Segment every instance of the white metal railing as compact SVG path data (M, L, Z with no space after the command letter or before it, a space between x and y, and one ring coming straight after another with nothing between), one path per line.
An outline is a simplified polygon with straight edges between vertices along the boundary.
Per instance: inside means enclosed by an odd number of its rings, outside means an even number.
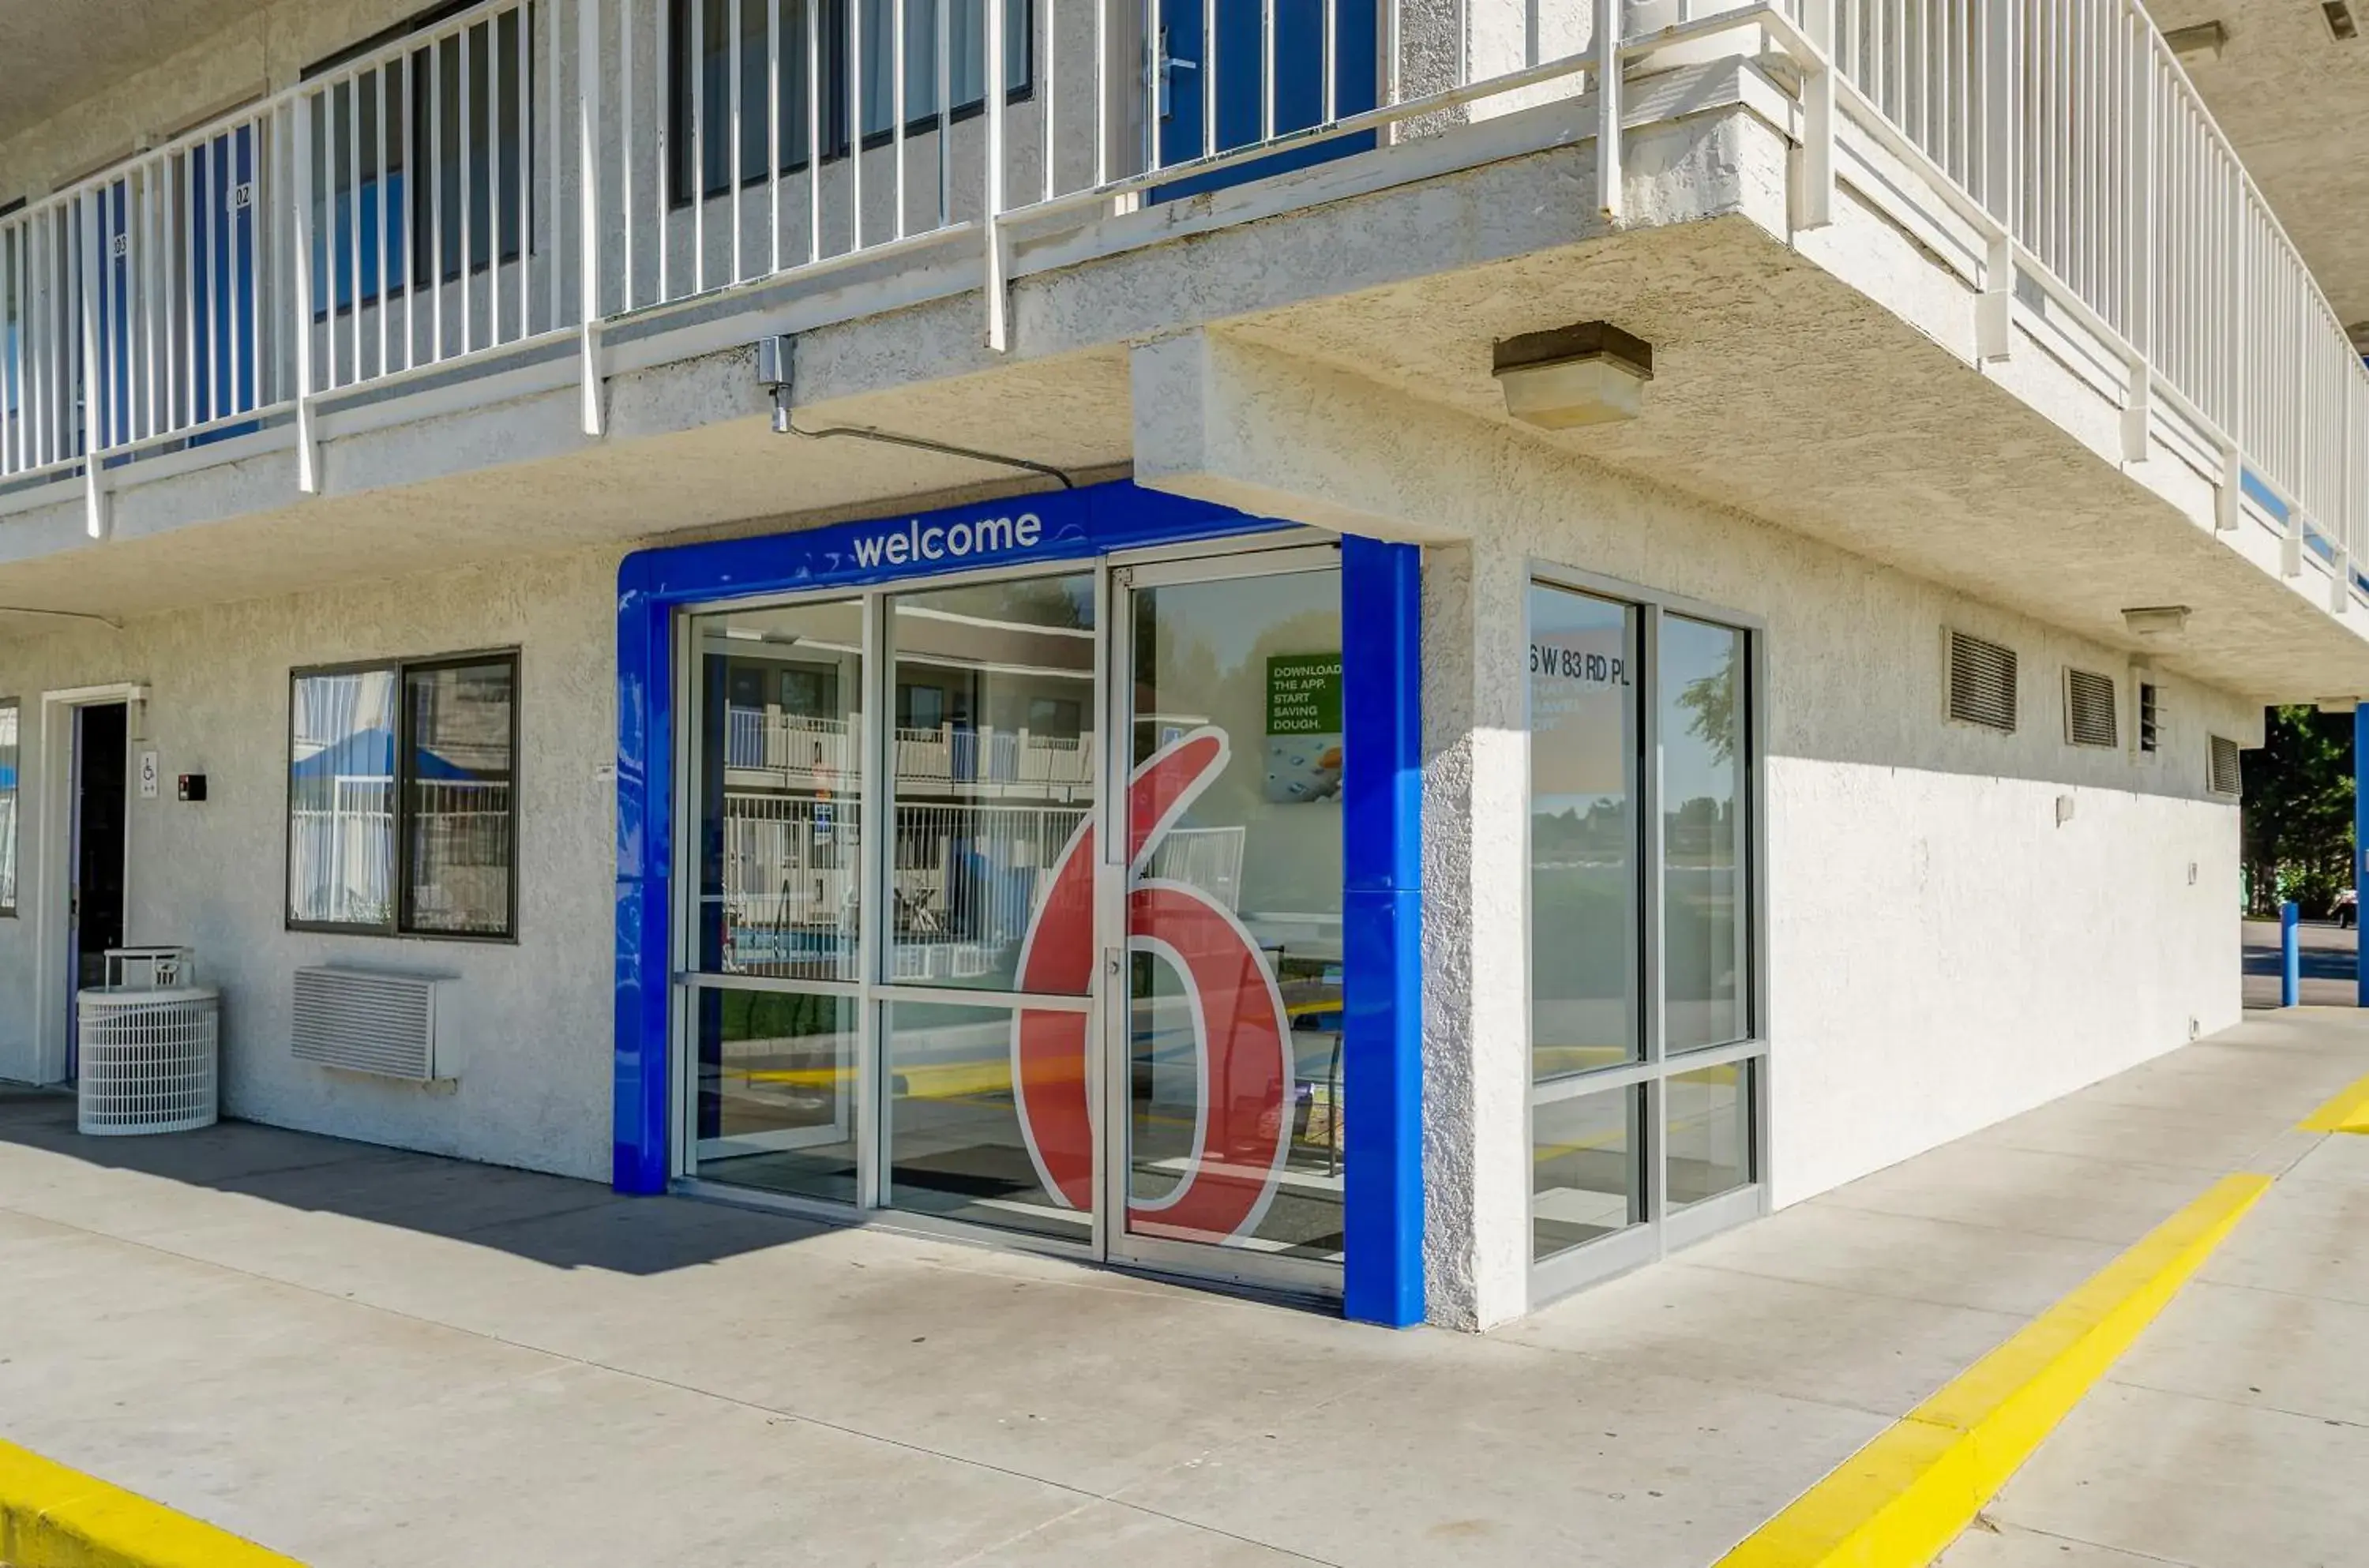
M2123 361L2129 455L2142 455L2157 404L2199 429L2221 460L2225 524L2249 475L2279 500L2295 532L2350 563L2369 526L2358 454L2369 440L2369 388L2340 324L2138 0L1582 0L1492 29L1474 6L1319 0L487 0L0 220L0 481L82 476L94 534L104 531L103 473L117 460L294 418L302 486L318 487L314 417L319 400L522 344L574 338L581 359L586 429L600 429L602 329L621 318L920 246L976 245L992 346L1005 347L1008 245L1033 223L1137 205L1594 88L1590 121L1620 115L1624 79L1722 34L1734 54L1789 53L1801 76L1803 223L1825 221L1839 127L1901 158L1981 240L1982 351L2005 354L2019 277ZM1616 218L1622 201L1620 138L1595 139L1601 203Z
M2369 378L2340 320L2163 38L2136 0L1786 0L1785 13L1834 64L1841 111L1921 163L1986 237L1984 352L2003 356L2017 274L2123 356L2125 456L2142 458L2157 400L2200 427L2220 450L2222 525L2233 527L2248 477L2275 498L2292 533L2336 560L2341 585L2369 540L2363 455L2369 441Z

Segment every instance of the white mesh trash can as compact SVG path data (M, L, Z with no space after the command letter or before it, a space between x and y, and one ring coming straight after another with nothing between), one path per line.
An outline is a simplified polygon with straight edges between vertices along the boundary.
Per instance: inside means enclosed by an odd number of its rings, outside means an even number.
M171 963L154 963L148 954L109 954L109 987L82 990L78 996L78 1127L84 1135L121 1136L174 1132L211 1126L217 1118L219 1062L219 994L214 990L184 983L191 972L184 956ZM163 983L123 985L127 978Z

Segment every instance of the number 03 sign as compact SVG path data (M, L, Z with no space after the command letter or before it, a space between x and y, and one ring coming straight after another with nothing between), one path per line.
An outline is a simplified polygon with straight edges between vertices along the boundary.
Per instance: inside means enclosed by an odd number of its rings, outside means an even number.
M1186 1174L1168 1196L1129 1203L1130 1230L1194 1240L1237 1237L1255 1231L1276 1189L1288 1141L1289 1036L1282 996L1255 941L1231 912L1195 885L1147 875L1153 853L1190 805L1227 768L1231 749L1225 730L1203 727L1168 744L1138 767L1127 785L1127 946L1169 965L1183 980L1192 1017L1199 1096ZM1019 1124L1044 1188L1068 1207L1091 1207L1094 1178L1093 1122L1088 1095L1088 1018L1082 1013L1024 1009L1014 1019L1013 1061ZM1095 829L1090 816L1065 847L1023 944L1018 982L1022 990L1060 993L1088 990L1096 956L1093 912Z

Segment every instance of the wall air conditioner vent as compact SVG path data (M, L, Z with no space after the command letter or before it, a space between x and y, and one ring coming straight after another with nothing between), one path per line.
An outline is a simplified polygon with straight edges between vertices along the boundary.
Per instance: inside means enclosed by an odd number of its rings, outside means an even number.
M326 1067L421 1082L441 1078L436 1057L436 979L424 977L325 967L301 968L295 971L291 1048L296 1059Z
M2235 798L2241 795L2240 748L2236 740L2216 735L2209 738L2208 788L2214 794Z
M2116 681L2111 677L2099 672L2068 668L2066 672L2065 701L2065 731L2066 743L2078 747L2113 749L2119 746Z
M2011 648L1952 630L1947 634L1946 656L1949 718L2009 734L2016 730L2018 715L2018 656Z

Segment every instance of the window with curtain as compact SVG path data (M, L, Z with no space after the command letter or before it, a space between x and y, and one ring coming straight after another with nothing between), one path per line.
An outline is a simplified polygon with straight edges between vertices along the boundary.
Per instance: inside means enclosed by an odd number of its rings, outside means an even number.
M514 935L517 806L514 776L517 657L506 653L296 673L292 679L287 921L292 927L437 936L504 937Z

